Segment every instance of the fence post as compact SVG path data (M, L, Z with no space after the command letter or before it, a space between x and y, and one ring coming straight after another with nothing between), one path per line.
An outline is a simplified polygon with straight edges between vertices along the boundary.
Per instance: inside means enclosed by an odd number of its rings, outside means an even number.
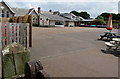
M28 31L27 33L28 28L27 30L28 27L28 24L25 24L24 29L26 29L26 31L24 30L26 34L25 35L25 41L24 39L25 43L25 44L27 48L27 41L28 37L27 39ZM24 17L23 15L23 23L28 23L27 20L28 22L29 15L25 15Z
M0 50L2 47L2 27L0 27ZM2 26L2 23L0 23L0 26Z
M2 50L2 28L0 27L0 51ZM0 52L0 78L1 76L2 78L2 61L1 63L2 60L2 56ZM2 22L0 24L0 25L1 27L2 26ZM1 22L2 20L2 19L1 17Z
M29 15L28 21L29 23L29 47L32 47L32 15Z

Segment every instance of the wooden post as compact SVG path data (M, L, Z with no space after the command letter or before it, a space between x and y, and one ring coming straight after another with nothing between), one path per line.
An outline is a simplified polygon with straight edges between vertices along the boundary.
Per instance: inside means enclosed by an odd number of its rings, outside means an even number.
M38 27L40 27L40 17L41 9L42 8L38 7Z
M28 22L30 23L29 26L29 47L32 47L32 15L29 15Z
M38 16L38 27L40 27L40 13Z
M25 31L24 29L25 34L25 41L24 39L25 43L26 48L27 46L27 41L28 43L27 38L28 40L27 35L27 27L28 28L27 24L25 24L24 28L25 30L26 29ZM28 22L29 15L25 15L23 18L23 23L28 23L27 20Z

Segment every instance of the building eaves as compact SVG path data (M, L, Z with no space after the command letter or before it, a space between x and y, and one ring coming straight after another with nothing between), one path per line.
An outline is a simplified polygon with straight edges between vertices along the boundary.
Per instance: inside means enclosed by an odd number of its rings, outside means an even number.
M30 15L34 10L36 14L39 15L35 10L33 7L31 10L30 8L28 14Z
M12 9L8 4L7 2L1 1L2 4L3 2L14 15L15 13Z

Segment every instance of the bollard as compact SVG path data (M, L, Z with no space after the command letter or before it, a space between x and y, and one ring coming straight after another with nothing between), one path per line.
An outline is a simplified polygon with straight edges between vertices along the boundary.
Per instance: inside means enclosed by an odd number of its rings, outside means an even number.
M11 79L15 78L24 77L24 75L25 63L29 61L30 59L30 51L25 47L21 45L14 42L15 43L10 44L6 46L2 49L2 78L7 79Z

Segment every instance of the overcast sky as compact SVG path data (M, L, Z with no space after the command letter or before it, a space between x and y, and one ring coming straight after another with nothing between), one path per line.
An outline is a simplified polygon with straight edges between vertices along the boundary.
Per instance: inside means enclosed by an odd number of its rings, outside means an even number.
M60 11L62 13L67 13L74 10L79 12L83 11L87 11L91 16L91 17L95 17L99 15L104 12L114 13L118 13L118 4L119 0L28 0L30 1L26 0L11 0L7 1L9 0L3 0L6 1L11 7L26 8L31 8L35 7L33 8L37 9L37 7L41 7L43 9L41 10L47 11L51 9L51 10L56 11Z

